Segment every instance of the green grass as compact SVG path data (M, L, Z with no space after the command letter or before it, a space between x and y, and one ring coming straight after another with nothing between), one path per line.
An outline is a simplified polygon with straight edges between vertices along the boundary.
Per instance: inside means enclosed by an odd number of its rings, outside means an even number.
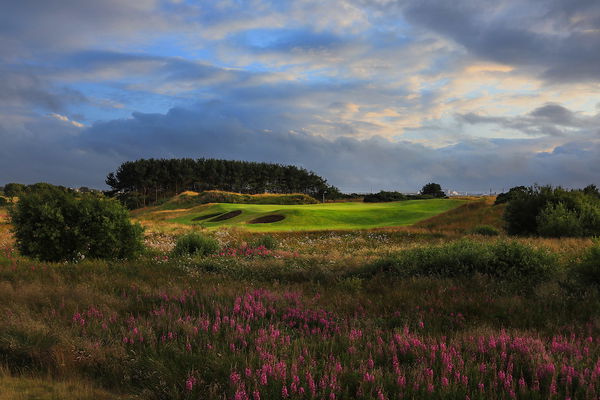
M277 231L349 230L412 225L417 222L434 216L464 204L465 200L445 199L433 199L383 203L361 203L355 202L306 205L267 205L245 204L214 204L197 207L187 210L173 218L166 220L169 222L213 228L228 226L242 227L252 231L270 232ZM228 220L217 222L208 222L212 219L197 221L192 219L205 215L230 212L228 211L241 210L243 214ZM274 214L286 216L284 220L278 222L262 224L249 224L248 222L256 218Z

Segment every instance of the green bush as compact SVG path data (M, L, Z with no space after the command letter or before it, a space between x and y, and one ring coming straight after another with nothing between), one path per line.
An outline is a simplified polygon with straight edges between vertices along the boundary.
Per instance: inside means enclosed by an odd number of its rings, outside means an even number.
M550 237L574 237L583 235L583 231L580 219L575 211L567 209L564 203L560 202L556 204L547 204L536 218L537 224L537 231L541 236Z
M506 280L514 280L526 282L539 282L548 278L553 272L557 265L556 257L547 251L530 247L514 241L493 243L480 243L464 240L440 246L418 248L405 251L393 257L380 260L371 266L368 272L373 273L382 272L402 277L421 276L454 277L466 276L478 273Z
M600 242L588 250L580 263L576 265L573 271L577 280L584 285L591 285L600 288Z
M0 206L4 206L8 204L8 200L5 197L1 196L0 197Z
M278 244L276 240L273 236L269 235L263 235L258 238L252 242L251 247L256 248L261 247L259 246L264 246L266 249L273 250L277 248Z
M14 208L10 210L17 246L21 254L45 261L71 261L86 258L112 259L131 258L142 250L142 226L130 223L128 211L115 200L92 194L78 195L68 190L50 185L43 185L23 194Z
M513 193L506 207L503 217L506 223L506 228L509 234L528 235L538 235L554 237L569 236L593 236L600 235L600 199L588 190L566 190L560 187L554 188L550 186L533 186Z
M219 250L220 246L217 240L211 237L195 233L189 233L178 238L172 253L175 256L183 256L188 255L195 256L193 255L204 256L215 253Z
M471 234L475 234L485 236L497 236L501 233L500 232L496 227L489 225L481 225L473 228L470 232Z

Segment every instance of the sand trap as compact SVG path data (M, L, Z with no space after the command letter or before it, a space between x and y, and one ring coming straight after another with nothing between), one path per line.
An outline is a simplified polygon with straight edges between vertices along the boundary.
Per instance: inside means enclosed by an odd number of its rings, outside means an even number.
M194 221L199 221L208 219L213 218L222 214L224 213L212 213L214 214L210 214L196 217L191 220Z
M236 211L231 211L229 212L212 219L209 221L207 222L218 222L227 220L235 217L241 214L243 212L240 210L234 210Z
M272 223L281 221L281 220L285 219L285 216L277 214L272 214L274 215L269 215L257 218L248 222L251 224Z

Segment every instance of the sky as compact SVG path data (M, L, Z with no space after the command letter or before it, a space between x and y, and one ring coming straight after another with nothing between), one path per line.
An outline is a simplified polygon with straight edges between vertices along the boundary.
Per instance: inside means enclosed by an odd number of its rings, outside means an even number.
M249 0L0 0L0 184L46 182L74 187L106 188L104 178L124 161L145 158L217 158L293 164L314 171L345 192L367 192L383 190L417 191L427 182L438 182L445 189L463 192L500 192L517 185L547 184L577 187L600 183L600 2L596 0L295 0L291 1Z

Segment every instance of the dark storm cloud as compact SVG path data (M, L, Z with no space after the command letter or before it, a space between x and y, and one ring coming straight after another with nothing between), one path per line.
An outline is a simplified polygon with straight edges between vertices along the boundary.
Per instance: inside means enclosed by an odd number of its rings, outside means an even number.
M327 139L308 133L250 130L248 122L233 115L241 115L226 109L225 105L214 104L209 107L199 107L192 109L172 109L168 114L136 114L133 118L94 125L77 138L77 145L95 153L125 160L141 157L211 157L292 163L314 170L329 178L330 182L348 191L367 191L373 188L416 190L427 180L441 181L446 187L467 190L486 190L490 184L498 186L549 182L571 186L594 182L600 172L600 165L592 161L600 156L600 145L596 142L566 141L549 151L547 141L537 139L523 140L467 140L457 145L436 149L409 142L394 142L378 137L362 140L350 138Z
M401 1L403 13L408 20L453 40L462 45L475 56L489 60L531 69L550 82L587 81L600 79L600 2L593 0L528 1L506 0L490 2L466 0L448 1L433 0Z
M586 130L590 132L598 132L600 125L600 113L592 116L581 115L570 110L558 104L551 103L537 108L530 112L524 115L514 116L488 116L475 113L470 113L458 115L459 120L471 124L493 124L508 129L515 130L528 135L535 135L566 136L570 135L579 136Z

